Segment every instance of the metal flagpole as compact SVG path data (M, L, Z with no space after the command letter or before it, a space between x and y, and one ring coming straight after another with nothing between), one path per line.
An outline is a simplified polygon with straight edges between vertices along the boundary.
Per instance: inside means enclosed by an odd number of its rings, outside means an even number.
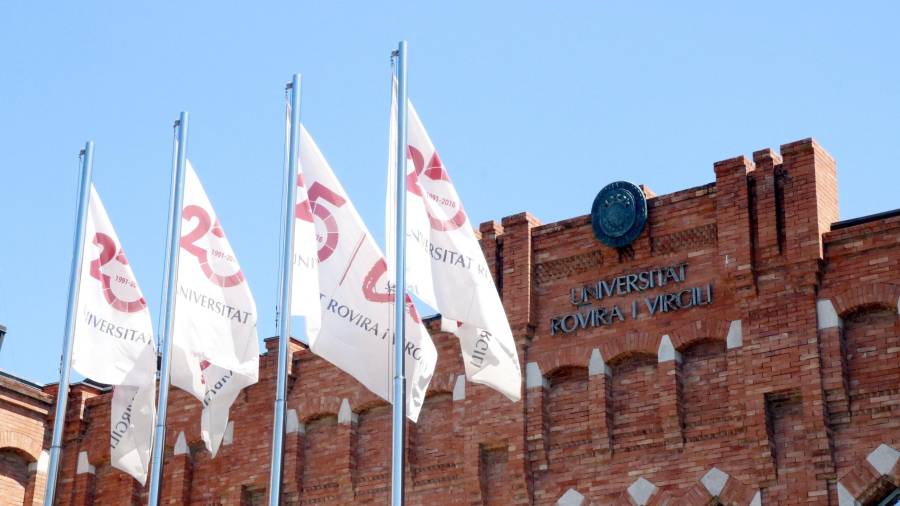
M159 392L152 458L151 478L148 505L155 506L159 504L165 444L165 425L170 379L173 319L175 306L175 286L177 281L179 246L181 231L184 177L186 161L186 150L189 116L187 112L181 112L178 120L177 153L174 182L171 201L173 206L170 212L170 221L168 225L168 235L169 239L165 294L165 310L163 316L164 321L161 352L162 356L159 377Z
M173 144L171 166L170 195L168 209L166 239L166 247L163 268L163 272L157 327L157 366L158 368L161 355L161 343L159 340L159 336L163 335L163 321L167 298L166 285L168 279L170 266L169 264L171 247L171 233L172 215L175 208L175 192L171 190L176 186L177 178L177 165L179 148L178 139L178 129L179 123L177 120L173 125Z
M398 87L397 118L396 218L396 237L395 248L396 262L394 367L393 390L392 485L392 506L402 506L404 502L404 460L405 455L404 428L406 415L405 374L405 301L406 297L405 274L406 208L407 115L407 41L400 41L396 54L398 59L397 72Z
M283 219L283 249L279 323L279 342L277 378L274 406L274 424L273 428L269 491L269 505L278 506L280 500L286 397L287 372L290 361L289 350L291 315L291 295L293 263L293 253L296 195L299 149L300 125L300 75L295 73L288 87L291 91L290 111L289 152L285 178L286 187L284 193L285 197Z
M55 497L68 397L75 323L75 313L80 282L85 228L87 219L92 175L94 143L89 140L81 152L83 157L81 170L76 219L76 230L71 263L68 298L60 372L60 381L58 385L50 459L44 502L45 506L52 505Z

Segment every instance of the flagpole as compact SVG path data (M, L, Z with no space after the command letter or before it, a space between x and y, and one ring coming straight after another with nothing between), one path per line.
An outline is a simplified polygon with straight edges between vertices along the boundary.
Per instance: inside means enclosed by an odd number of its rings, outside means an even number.
M286 388L288 368L290 363L289 348L291 317L291 291L292 283L294 231L300 131L300 106L301 78L299 74L294 74L291 83L287 85L291 92L290 113L289 152L285 178L285 188L282 271L279 320L279 341L277 379L274 406L274 418L269 490L269 506L278 506L280 501L284 430L286 406Z
M75 321L75 313L81 274L84 238L89 203L93 164L94 142L88 141L80 153L83 157L80 178L76 219L76 230L71 261L68 298L60 372L60 380L58 385L50 459L44 502L45 506L52 505L55 497L67 405L68 400Z
M406 297L405 274L406 210L407 113L407 41L400 41L396 53L398 61L397 70L398 87L396 177L396 231L395 254L396 258L395 319L393 398L392 474L392 506L402 506L404 502L404 467L405 453L404 428L406 415L405 374L405 301Z
M162 357L159 375L159 392L152 458L151 476L148 505L155 506L160 503L162 472L165 449L165 426L170 379L173 321L175 305L175 286L177 281L179 246L181 231L184 177L186 161L186 149L189 114L182 111L176 124L178 128L175 174L173 182L171 202L173 206L169 214L168 234L169 238L165 294L165 306L161 353Z

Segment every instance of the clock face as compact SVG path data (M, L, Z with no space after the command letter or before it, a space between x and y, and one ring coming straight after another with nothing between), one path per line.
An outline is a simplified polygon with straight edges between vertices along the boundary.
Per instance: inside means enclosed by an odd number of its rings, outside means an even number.
M595 235L601 242L611 247L623 247L634 241L644 228L647 218L647 208L645 196L639 187L629 182L620 181L609 184L600 191L594 201L592 208L592 224Z

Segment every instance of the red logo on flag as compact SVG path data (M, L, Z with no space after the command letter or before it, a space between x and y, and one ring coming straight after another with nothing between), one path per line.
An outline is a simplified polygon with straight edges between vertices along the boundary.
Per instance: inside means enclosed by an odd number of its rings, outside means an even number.
M451 231L459 228L466 223L467 217L460 203L455 200L445 196L424 192L419 182L419 177L423 175L433 181L442 181L450 186L451 182L449 175L443 167L437 152L433 154L427 168L425 166L424 155L416 148L409 144L408 149L408 159L412 160L415 170L407 175L407 191L423 198L428 198L437 203L449 215L453 213L450 218L444 219L433 216L426 207L432 229L439 231Z
M296 204L295 217L308 222L313 222L313 216L317 217L321 222L325 230L324 234L317 233L317 239L319 243L318 256L320 262L324 261L331 256L337 247L339 236L337 223L333 215L320 201L325 201L338 208L342 207L346 201L343 197L318 182L314 182L308 190L308 199ZM302 175L298 175L297 186L303 188L303 183Z
M100 246L99 256L90 262L90 276L101 282L104 297L108 304L115 309L127 313L139 312L147 307L143 297L133 301L127 301L118 297L112 288L112 277L102 272L101 268L114 259L123 266L129 264L123 251L118 249L114 240L109 236L98 231L93 238L93 244ZM136 288L136 283L122 275L117 275L116 280L121 283L132 288Z
M211 365L209 361L205 358L205 356L199 353L194 353L195 358L197 358L199 363L201 376L201 383L206 384L205 370Z
M387 263L385 259L381 258L375 263L366 276L363 282L362 290L365 298L370 301L380 303L392 303L395 299L391 286L384 292L379 292L377 289L379 279L387 273ZM407 309L414 322L421 323L421 319L418 314L416 308L408 294L405 297Z
M183 211L183 219L188 221L193 218L197 218L197 226L190 232L181 238L180 246L188 252L197 258L203 272L212 282L221 287L233 287L245 281L241 269L230 275L221 275L216 273L209 261L208 251L194 243L210 233L219 238L224 238L224 233L217 219L214 225L206 210L196 205L187 205ZM237 265L236 259L224 252L214 251L215 255L230 263Z

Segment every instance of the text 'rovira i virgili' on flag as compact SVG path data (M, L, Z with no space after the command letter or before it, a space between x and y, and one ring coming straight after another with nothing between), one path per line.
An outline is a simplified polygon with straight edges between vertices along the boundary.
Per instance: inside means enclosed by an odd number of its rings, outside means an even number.
M72 367L81 374L99 382L113 385L110 421L110 464L132 476L143 485L146 481L150 458L155 411L156 357L151 319L145 300L122 247L96 190L91 186L82 260L72 359Z
M172 361L172 383L195 396L202 403L201 436L212 456L216 455L226 430L230 408L242 389L257 382L259 363L256 305L248 284L217 216L192 166L188 161L185 173L183 210L174 317Z
M481 248L456 190L430 138L410 101L408 105L408 135L406 231L406 278L409 291L442 314L442 329L458 336L468 381L488 385L516 402L521 396L521 371L515 343L504 309ZM386 217L386 241L390 265L393 265L395 237L396 188L393 184L396 178L397 108L397 89L394 81L391 110Z
M297 307L300 300L309 305L311 285L296 279L317 265L320 328L317 334L308 336L311 350L355 378L380 397L392 402L390 383L393 372L392 347L394 340L393 312L394 280L389 276L387 262L340 183L310 135L304 128L300 140L300 176L297 197L295 241L293 313L306 315L316 312L311 308ZM407 299L405 373L407 380L407 417L413 421L417 420L437 360L437 352L411 300ZM316 249L307 248L309 241L315 241ZM314 229L308 225L315 224L314 237L309 234Z

